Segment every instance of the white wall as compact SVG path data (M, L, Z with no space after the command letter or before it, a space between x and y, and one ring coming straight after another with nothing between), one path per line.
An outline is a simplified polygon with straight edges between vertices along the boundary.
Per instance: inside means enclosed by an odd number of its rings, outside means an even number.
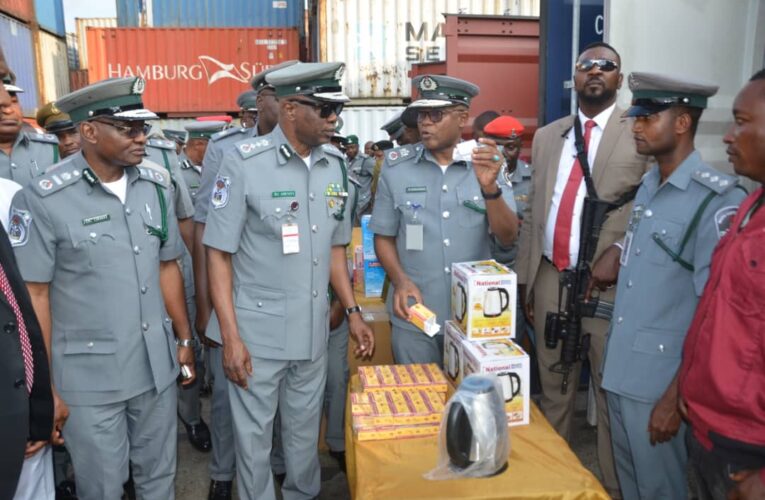
M712 98L702 118L696 141L697 147L706 161L726 171L731 171L721 139L732 120L731 109L735 96L752 74L765 66L765 0L605 0L605 39L621 53L625 81L619 96L619 106L628 106L631 96L627 83L627 76L632 70L669 73L710 81L720 86L718 94Z

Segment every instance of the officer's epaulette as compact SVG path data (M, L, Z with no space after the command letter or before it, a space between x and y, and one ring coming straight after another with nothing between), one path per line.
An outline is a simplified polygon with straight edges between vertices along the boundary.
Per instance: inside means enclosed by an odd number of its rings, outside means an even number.
M241 141L236 143L236 149L244 160L255 155L272 148L273 144L272 140L268 137L264 136L265 137L255 137Z
M386 161L389 166L393 166L415 156L418 151L416 148L411 145L406 145L386 151L385 156Z
M49 169L41 176L32 180L29 185L42 197L45 197L77 182L83 176L83 172L79 169L70 161L65 160L56 164L54 168Z
M190 161L191 160L185 159L181 161L180 160L180 165L181 169L188 169L192 168L192 165Z
M144 179L148 180L167 188L170 186L171 177L168 171L161 166L145 158L142 163L138 166L139 176Z
M158 137L152 137L147 141L147 145L151 147L155 147L160 149L175 150L176 146L174 142Z
M215 142L223 138L237 134L244 133L247 129L243 127L233 127L228 129L216 133L211 136L211 140Z
M43 134L32 132L28 134L29 139L36 142L48 143L51 144L58 145L59 141L55 134Z
M705 165L704 165L694 171L692 175L692 179L715 192L719 194L723 193L731 189L737 185L738 179L734 176L720 172L713 168Z

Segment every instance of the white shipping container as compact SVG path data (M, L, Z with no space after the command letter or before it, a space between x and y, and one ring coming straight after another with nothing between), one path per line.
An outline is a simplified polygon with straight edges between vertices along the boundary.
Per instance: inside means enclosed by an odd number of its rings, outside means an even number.
M117 27L117 17L113 18L75 18L76 28L77 46L79 54L79 69L87 69L87 27L97 27L102 28Z
M358 136L362 153L365 142L370 141L389 140L388 134L379 128L385 123L398 113L402 112L405 108L401 106L371 107L365 107L347 107L342 110L341 117L343 121L343 126L340 132L342 136L354 135Z
M37 55L41 105L59 98L70 92L69 72L66 41L62 38L57 37L42 30L38 30L35 37L35 48Z
M540 0L377 0L373 2L366 0L318 0L318 44L320 61L345 61L346 69L343 83L345 92L352 98L376 100L396 104L410 95L411 80L407 75L413 63L445 60L444 14L539 16Z

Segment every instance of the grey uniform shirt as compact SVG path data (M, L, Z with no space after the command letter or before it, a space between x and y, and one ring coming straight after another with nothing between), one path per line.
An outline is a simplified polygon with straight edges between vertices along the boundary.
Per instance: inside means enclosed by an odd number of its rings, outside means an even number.
M353 160L349 162L348 168L349 172L359 182L359 188L357 214L364 214L371 203L371 190L373 179L375 162L373 158L359 153Z
M175 150L175 143L161 138L153 137L147 141L146 149L147 159L159 166L170 172L172 180L172 195L175 206L175 212L178 219L186 219L194 215L194 205L187 185L181 172L180 162Z
M13 180L22 186L26 186L30 180L43 174L47 168L59 161L58 141L55 135L49 134L39 134L23 129L17 138L10 155L10 156L0 149L0 177Z
M372 232L385 236L394 236L400 262L404 271L420 290L425 305L436 313L439 323L450 318L451 265L455 262L472 261L490 258L490 236L485 204L477 179L470 163L461 161L452 163L444 173L428 151L418 144L405 146L387 151L378 184L370 226ZM423 228L424 245L422 250L407 250L406 226L413 222L415 213ZM512 186L503 186L503 198L511 209L515 210ZM399 327L417 331L416 326L391 314L392 322ZM388 299L388 309L392 310L392 289Z
M169 179L167 174L142 167L126 167L127 187L125 204L100 184L80 152L66 159L53 171L35 180L14 196L9 233L21 274L26 282L48 283L52 324L52 377L59 392L69 405L97 405L122 401L153 388L160 392L175 381L178 369L173 331L165 310L159 279L159 263L180 257L182 247L174 212L168 193ZM167 240L162 245L159 237L148 232L162 229L162 205L166 207Z
M603 388L617 394L648 403L657 401L674 377L680 364L684 339L708 277L713 249L726 230L745 194L743 190L735 187L736 178L719 172L702 162L699 152L693 152L670 176L661 187L658 167L654 166L645 176L636 195L624 242L614 310L604 363ZM672 252L677 253L698 209L711 194L711 199L701 214L698 224L690 236L681 256L684 261L693 266L693 270L687 269L673 259L656 241L661 240Z
M241 141L225 156L213 190L203 241L206 245L232 254L234 281L233 297L240 335L254 357L282 360L315 360L326 351L328 335L328 291L331 247L338 245L347 245L351 237L351 212L344 187L342 164L344 159L334 146L326 145L312 149L310 170L290 145L278 126L271 134ZM286 224L296 224L299 234L299 253L284 254L282 233Z
M194 221L205 225L209 209L210 199L218 173L220 169L224 155L235 146L237 142L257 136L257 126L250 128L231 128L214 134L210 140L203 159L203 168L199 187L195 201L195 210Z
M523 215L528 206L529 192L531 185L532 169L530 164L518 159L515 171L509 173L504 169L501 174L501 186L508 186L512 188L515 202L517 208L516 213L519 219L519 227L523 222ZM497 244L496 240L491 240L492 255L497 261L509 266L512 268L514 266L518 250L518 239L509 250L503 251L502 247Z
M180 164L180 172L187 187L190 196L196 208L196 197L200 187L201 177L201 168L193 165L189 159L183 159Z

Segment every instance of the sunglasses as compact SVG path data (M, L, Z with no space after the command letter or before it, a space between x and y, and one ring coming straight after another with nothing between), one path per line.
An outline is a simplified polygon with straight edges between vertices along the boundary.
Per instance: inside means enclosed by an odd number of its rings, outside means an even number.
M618 69L618 64L614 61L606 59L586 59L576 63L576 71L590 71L593 67L597 65L601 71L610 72Z
M345 103L325 102L321 103L307 100L293 99L292 102L311 107L315 109L319 110L319 116L324 119L329 118L332 114L339 116L343 109Z
M118 130L119 133L125 137L132 139L134 139L142 135L148 136L150 132L152 127L150 124L146 124L135 126L126 126L106 121L94 120L96 122L101 124L108 125Z
M434 109L423 109L417 111L417 122L419 123L423 122L428 117L432 123L439 123L443 118L445 114L449 114L457 110L452 109L441 109L438 108Z

